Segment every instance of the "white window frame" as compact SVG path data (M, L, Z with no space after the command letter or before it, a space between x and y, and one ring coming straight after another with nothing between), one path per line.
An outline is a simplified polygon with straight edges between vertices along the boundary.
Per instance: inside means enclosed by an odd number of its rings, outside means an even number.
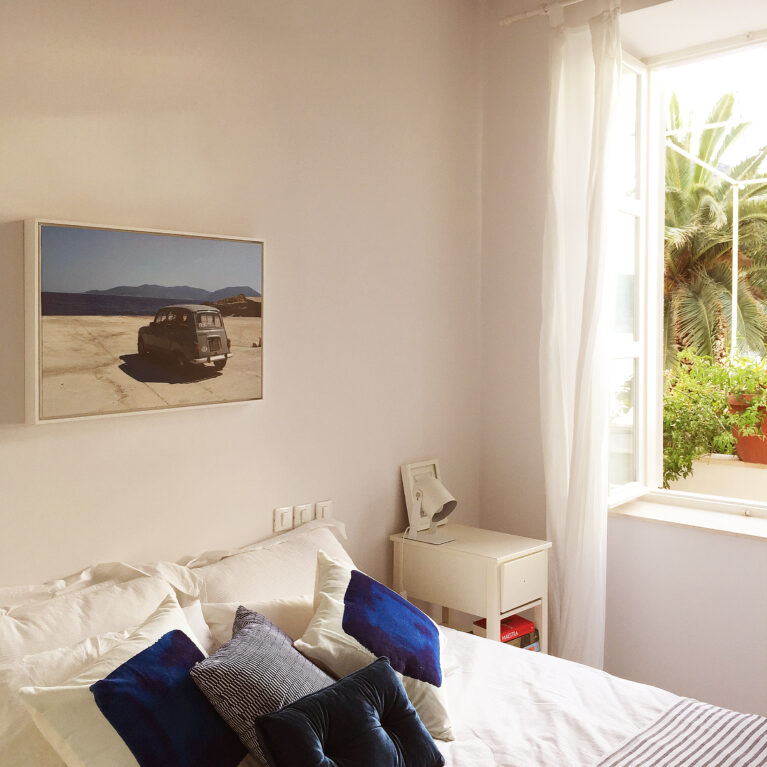
M608 501L610 509L640 498L673 506L681 506L707 511L765 518L767 514L767 502L662 489L663 467L663 258L665 215L665 141L666 113L659 73L667 66L696 58L705 58L719 51L733 49L714 42L711 46L666 57L656 57L648 65L623 52L623 66L639 75L640 91L637 149L640 214L640 229L636 275L636 310L638 357L635 391L635 439L637 480L611 489ZM763 42L767 37L765 32L764 39L743 41L743 46ZM622 200L618 210L627 212ZM628 356L620 353L617 358Z
M634 438L635 480L609 489L608 507L613 508L646 494L653 473L648 465L647 456L653 451L647 450L654 438L649 425L651 411L647 394L653 372L650 365L649 344L653 337L649 310L650 302L648 275L648 190L649 98L648 67L624 51L623 56L623 69L637 75L636 172L636 197L621 196L615 209L617 213L635 216L637 237L635 252L635 293L634 297L635 317L635 341L611 351L610 360L631 359L635 360L634 397Z

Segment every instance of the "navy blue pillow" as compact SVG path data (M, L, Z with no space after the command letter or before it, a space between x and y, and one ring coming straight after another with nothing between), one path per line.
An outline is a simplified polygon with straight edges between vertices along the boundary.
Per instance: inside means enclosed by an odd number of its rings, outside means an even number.
M167 633L153 645L139 653L90 687L98 707L126 744L141 767L235 767L248 752L236 735L221 718L189 676L190 668L204 657L197 646L181 631L175 630Z
M445 761L409 700L401 683L387 658L379 658L368 666L345 677L329 687L308 695L277 711L258 717L254 724L255 732L270 767L361 767L441 767Z

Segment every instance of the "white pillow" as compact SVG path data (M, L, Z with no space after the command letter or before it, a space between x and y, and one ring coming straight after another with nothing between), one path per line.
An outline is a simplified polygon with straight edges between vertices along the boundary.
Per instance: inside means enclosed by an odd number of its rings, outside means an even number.
M202 582L198 575L185 566L170 562L161 561L143 565L133 565L122 562L98 563L74 574L42 584L4 587L0 589L0 612L4 612L6 608L47 600L53 597L75 592L94 585L107 582L120 583L144 576L158 577L168 582L174 589L182 605L201 596Z
M397 594L368 576L320 551L317 556L317 609L305 633L293 645L303 654L339 678L364 667L381 655L389 658L422 722L434 738L452 740L453 736L447 705L447 695L444 687L443 638L436 624L420 610Z
M103 583L41 601L13 607L0 616L0 662L64 646L71 646L90 637L138 625L168 595L174 593L169 584L160 578L141 577L124 583Z
M62 647L32 655L28 655L0 665L0 764L9 767L22 767L28 765L36 767L64 767L61 758L36 727L21 700L20 689L26 686L40 686L59 685L82 670L127 637L130 630L87 639L73 647Z
M246 603L242 605L247 609L262 614L294 640L300 637L305 631L314 613L314 602L311 594L289 598L277 599L261 603ZM236 611L241 603L232 601L231 603L206 603L202 605L203 616L212 633L218 647L232 638L233 623Z
M333 532L328 522L309 523L285 534L229 552L216 561L211 561L222 552L209 552L188 563L204 581L207 602L263 603L276 599L314 594L317 551L324 550L336 559L354 567L353 562Z
M92 684L108 675L121 665L171 631L181 630L197 645L194 635L174 595L170 593L142 625L95 659L88 667L55 686L28 686L21 689L20 696L40 731L69 767L93 767L97 765L116 767L123 765L136 766L137 762L125 743L106 718L99 711L90 688Z
M207 655L212 654L221 645L216 640L204 616L200 600L196 600L189 605L181 608L193 632L198 645L202 647Z

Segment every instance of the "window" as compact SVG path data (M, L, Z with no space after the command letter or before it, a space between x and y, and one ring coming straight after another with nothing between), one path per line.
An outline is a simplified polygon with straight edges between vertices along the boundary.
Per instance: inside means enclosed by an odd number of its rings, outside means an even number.
M755 517L767 514L767 485L756 493L749 488L764 484L762 471L752 482L742 474L749 467L731 456L719 461L716 470L739 471L718 484L708 475L697 484L671 485L672 491L660 491L663 479L663 371L668 365L667 335L676 325L664 326L664 265L665 177L667 141L672 140L667 123L669 112L665 87L670 66L665 62L650 70L629 56L625 56L620 105L614 139L614 211L609 224L610 268L608 286L611 340L609 418L609 474L611 507L648 492L703 508L752 513ZM736 265L727 272L734 277L730 296L747 292L737 260L738 249L730 244L741 235L740 255L742 259L746 242L755 240L755 234L745 235L743 207L738 217L738 199L767 194L767 160L753 179L737 185L733 201L732 187L727 187L723 204L732 220L721 230L721 260ZM746 141L746 157L754 153L749 150L767 145L767 108L757 78L752 78L756 86L751 113L735 113L720 123L712 122L712 112L699 104L694 118L699 138L705 127L729 131L739 122L764 120L760 134ZM722 290L719 354L729 356L732 348L754 355L755 345L745 337L743 315L735 311ZM721 79L728 84L717 90L709 71L703 70L690 79L713 107L718 97L732 89L743 96L743 79L729 75ZM712 154L711 185L726 185L729 172L735 174L740 158L730 150ZM767 62L767 46L760 65L754 65L756 47L750 49L751 66L743 69L759 73ZM767 227L760 235L767 266ZM718 57L712 66L721 66L724 57ZM767 359L767 350L757 356ZM723 289L727 280L719 276Z
M608 276L610 352L609 373L609 478L611 499L641 492L645 479L641 458L644 442L642 433L644 380L646 368L643 350L646 335L643 323L645 293L641 265L646 244L646 180L645 163L647 80L644 65L624 55L619 107L612 148L612 193L615 204L608 225L609 271Z
M199 328L211 328L215 327L220 328L222 325L221 316L216 312L200 312L197 316L197 323Z

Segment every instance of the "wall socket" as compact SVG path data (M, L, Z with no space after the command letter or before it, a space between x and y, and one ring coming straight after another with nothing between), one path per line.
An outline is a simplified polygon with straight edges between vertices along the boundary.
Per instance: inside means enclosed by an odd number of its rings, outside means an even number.
M315 519L327 519L332 517L332 500L326 500L315 503L301 504L293 507L289 506L275 508L273 514L273 533L283 532L300 526Z
M275 508L273 514L273 533L281 532L292 529L294 524L293 519L293 507L288 506L284 507Z
M326 519L332 517L333 513L333 508L331 500L325 500L316 503L316 512L315 517L318 519Z
M315 504L311 503L312 504L304 504L293 506L293 527L297 527L307 522L312 521L315 517Z

